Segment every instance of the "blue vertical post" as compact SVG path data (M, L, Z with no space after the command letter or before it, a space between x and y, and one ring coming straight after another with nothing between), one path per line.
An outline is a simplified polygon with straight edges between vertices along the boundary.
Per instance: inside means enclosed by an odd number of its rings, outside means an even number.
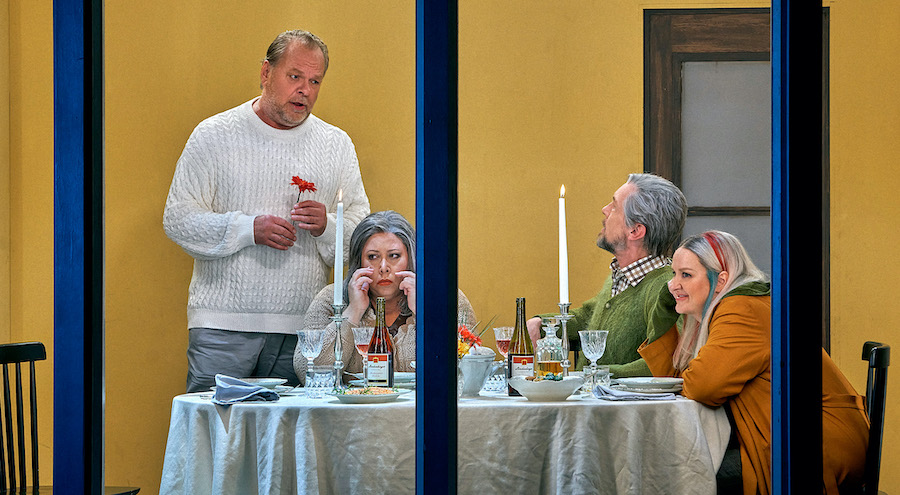
M417 295L417 372L429 379L419 381L416 406L416 494L456 494L457 409L456 400L457 229L457 146L458 142L457 77L457 2L452 0L418 0L416 13L417 65L416 88L417 114L416 163Z
M53 6L54 74L54 289L54 462L53 483L57 494L101 494L103 489L103 251L103 105L102 0L55 0Z
M772 472L773 494L808 493L822 489L822 416L821 375L821 330L818 326L823 308L823 234L827 232L821 209L823 195L822 158L822 7L814 2L792 2L788 0L773 0L772 5L772 124L773 196L772 229L773 237L772 362L773 415Z

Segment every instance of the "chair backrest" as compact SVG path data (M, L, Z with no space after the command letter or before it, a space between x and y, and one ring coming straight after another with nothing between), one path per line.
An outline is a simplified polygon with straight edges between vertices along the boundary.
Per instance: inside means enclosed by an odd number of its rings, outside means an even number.
M13 490L27 486L26 478L25 433L25 421L22 386L22 363L29 363L29 389L32 482L34 486L39 486L36 385L35 374L35 360L46 360L46 351L44 345L38 341L28 343L14 343L0 345L0 364L2 364L3 388L3 399L2 416L3 426L0 430L0 490ZM15 374L15 390L11 389L9 367L14 364ZM12 407L14 401L16 416L14 429ZM5 441L5 452L2 447Z
M890 363L890 346L878 342L868 341L863 346L862 359L868 362L868 371L865 406L870 422L870 429L865 468L864 494L878 494L879 475L885 412L887 369Z

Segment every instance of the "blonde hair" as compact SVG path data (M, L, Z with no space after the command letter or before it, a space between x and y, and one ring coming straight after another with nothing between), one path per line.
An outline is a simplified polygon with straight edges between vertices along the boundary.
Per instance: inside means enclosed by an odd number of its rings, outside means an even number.
M767 275L756 267L739 240L734 235L720 231L711 230L685 239L679 247L691 252L699 258L701 264L707 271L707 275L710 285L710 292L700 320L688 315L684 316L684 325L673 358L673 364L677 370L684 370L706 342L708 338L710 317L716 306L732 289L751 282L760 281L768 281ZM715 292L718 276L724 270L728 275L726 282L719 292Z

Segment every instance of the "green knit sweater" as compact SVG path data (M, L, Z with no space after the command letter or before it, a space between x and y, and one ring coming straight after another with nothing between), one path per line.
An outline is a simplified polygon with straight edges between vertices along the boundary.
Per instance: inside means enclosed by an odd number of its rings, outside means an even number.
M630 287L615 296L611 297L611 276L607 278L599 294L571 312L574 317L567 322L567 331L570 342L570 350L581 351L579 330L609 330L605 352L598 364L609 365L611 373L617 377L640 376L651 376L650 370L636 350L646 340L652 341L666 333L676 322L679 316L675 311L675 302L667 287L667 282L674 276L670 265L652 271L636 286ZM575 369L580 369L589 361L580 353Z

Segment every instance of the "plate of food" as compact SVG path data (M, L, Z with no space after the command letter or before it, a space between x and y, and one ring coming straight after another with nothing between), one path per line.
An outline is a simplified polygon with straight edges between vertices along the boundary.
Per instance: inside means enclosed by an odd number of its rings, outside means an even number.
M670 393L682 391L683 385L683 379L671 377L630 377L626 378L620 378L613 380L613 384L619 388L627 391L649 393Z
M416 378L416 372L394 372L394 382L415 382ZM360 380L364 380L365 378L364 374L360 372L347 373Z
M336 397L341 403L356 404L360 404L383 403L397 400L402 395L411 392L411 390L401 390L396 388L378 387L363 387L361 388L352 388L338 392L330 392L326 394Z
M414 381L410 382L405 382L397 381L395 377L394 387L399 388L411 390L416 388L416 385ZM357 387L365 387L365 380L361 379L357 379L355 380L351 380L348 382L350 386Z

